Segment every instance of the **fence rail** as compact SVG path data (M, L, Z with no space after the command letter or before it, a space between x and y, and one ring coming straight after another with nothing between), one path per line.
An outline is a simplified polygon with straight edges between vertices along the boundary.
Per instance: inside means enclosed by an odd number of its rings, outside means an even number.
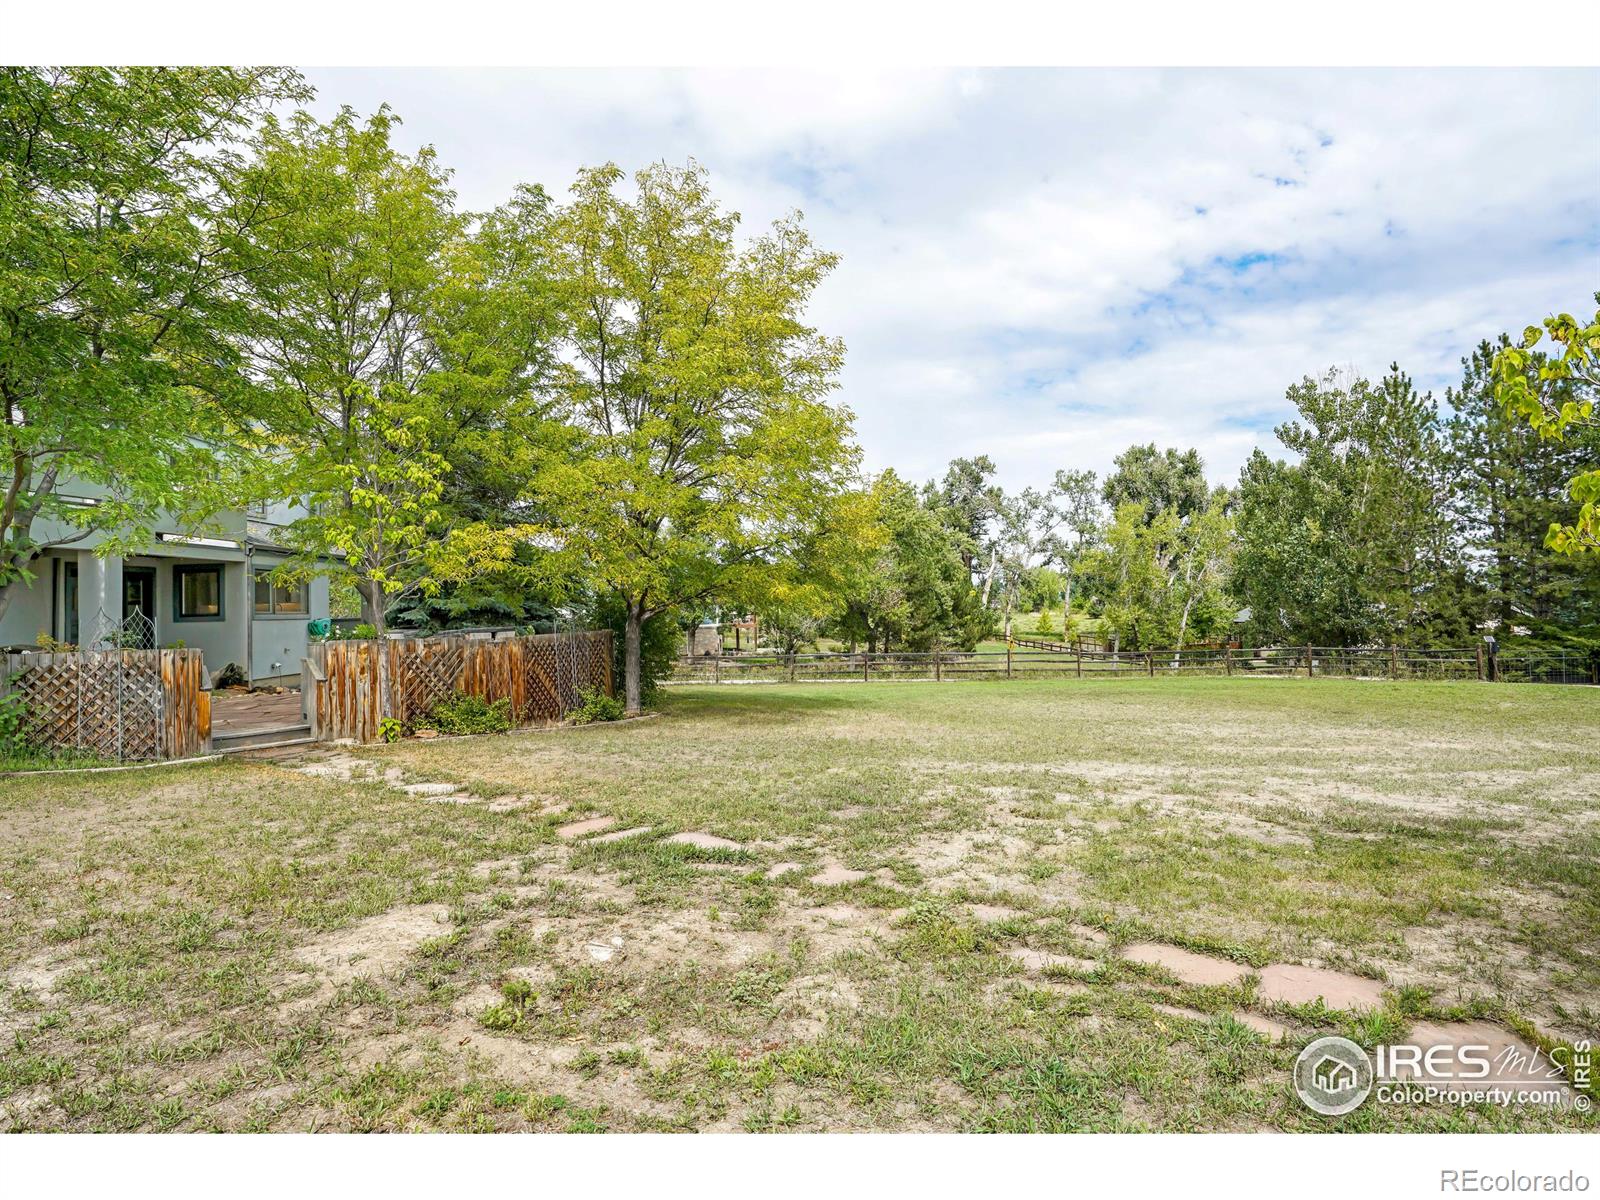
M115 649L62 652L26 652L5 654L0 694L17 693L25 707L25 737L29 743L49 752L74 751L117 761L166 760L208 753L212 745L209 681L200 649Z
M581 691L598 689L613 695L611 633L605 630L506 637L454 635L376 640L334 640L311 644L302 669L302 684L313 737L322 740L352 739L361 743L378 739L380 719L390 715L409 725L425 716L435 704L458 690L492 702L508 698L513 719L519 725L559 719L579 704ZM379 654L384 656L389 679L390 707L386 713L379 697Z
M1575 652L1533 651L1490 654L1482 647L1427 649L1399 647L1278 647L1242 648L1212 646L1115 652L1078 647L1000 651L874 652L823 654L747 654L679 659L669 683L804 682L895 680L956 680L974 678L1102 678L1194 675L1429 680L1460 680L1600 684L1600 657Z

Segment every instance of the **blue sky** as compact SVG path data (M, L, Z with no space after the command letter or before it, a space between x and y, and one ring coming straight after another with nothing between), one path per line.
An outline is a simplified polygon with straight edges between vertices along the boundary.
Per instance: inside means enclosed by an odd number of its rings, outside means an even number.
M922 480L954 456L989 453L1008 487L1045 483L1060 466L1101 469L1133 441L1200 448L1214 482L1231 481L1255 444L1281 452L1270 429L1285 417L1284 388L1331 367L1379 374L1394 360L1440 396L1475 343L1558 310L1580 311L1600 284L1600 75L1589 70L923 70L897 73L704 70L311 69L320 109L388 103L404 118L401 143L435 145L467 208L491 208L525 180L562 196L580 165L698 159L750 233L797 208L819 243L844 259L813 303L812 320L849 348L840 399L852 408L868 465Z

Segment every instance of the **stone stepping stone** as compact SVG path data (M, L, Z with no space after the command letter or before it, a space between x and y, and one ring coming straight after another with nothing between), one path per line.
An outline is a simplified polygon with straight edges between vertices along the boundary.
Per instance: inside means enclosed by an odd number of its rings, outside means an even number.
M1320 999L1329 1008L1359 1011L1381 1007L1384 985L1378 981L1328 969L1276 963L1261 970L1258 994L1264 1001L1299 1005L1313 1003Z
M1236 983L1249 974L1249 968L1231 961L1190 951L1161 943L1148 942L1131 944L1122 951L1122 957L1130 961L1160 966L1185 983L1197 985L1223 985Z
M764 877L768 880L775 880L791 872L803 869L803 864L790 862L781 862L771 866L765 873Z
M1435 1023L1418 1021L1413 1023L1403 1041L1421 1048L1425 1056L1429 1047L1449 1045L1458 1049L1465 1046L1483 1047L1476 1052L1489 1062L1489 1075L1470 1081L1473 1088L1486 1087L1498 1084L1527 1087L1559 1086L1563 1092L1570 1092L1566 1075L1544 1054L1500 1026L1486 1021ZM1401 1079L1417 1078L1419 1071L1408 1063L1395 1069L1394 1076Z
M423 797L442 797L454 795L461 789L456 785L447 783L427 782L421 782L400 785L399 789L409 795Z
M867 872L851 870L837 864L830 864L809 879L811 883L821 886L837 886L856 882L869 877Z
M653 826L643 826L609 832L589 839L591 844L615 842L648 834L652 832Z
M738 850L743 849L742 844L728 839L701 832L681 832L664 839L669 843L693 846L703 849L721 849Z
M1104 931L1096 927L1074 924L1070 926L1072 934L1082 940L1096 946L1106 945L1110 940L1109 935Z
M616 823L615 818L608 816L597 816L563 825L556 830L557 836L564 840L572 840L607 829Z
M507 795L494 798L487 805L487 810L496 813L515 811L528 806L530 802L528 798L516 795Z
M1095 970L1098 964L1094 960L1086 959L1023 947L1010 947L1003 953L1019 962L1029 971L1040 972L1053 967L1063 967L1086 972Z
M1269 1041L1276 1042L1288 1039L1293 1033L1288 1027L1270 1018L1247 1012L1233 1014L1235 1020L1267 1038Z
M1200 1022L1207 1022L1212 1018L1207 1014L1190 1008L1171 1005L1163 1003L1158 1003L1151 1005L1155 1011L1162 1014Z

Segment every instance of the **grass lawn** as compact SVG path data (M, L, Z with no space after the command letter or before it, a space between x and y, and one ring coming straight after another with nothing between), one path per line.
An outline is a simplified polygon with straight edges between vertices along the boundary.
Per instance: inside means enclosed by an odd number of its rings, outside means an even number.
M0 779L0 1128L16 1130L813 1130L1590 1129L1594 1116L1523 1108L1367 1105L1340 1119L1314 1116L1291 1093L1288 1071L1301 1044L1328 1031L1373 1044L1452 1022L1479 1022L1543 1047L1600 1035L1600 694L1588 688L1288 680L1127 680L674 688L657 719L611 727L324 752L323 762L242 762L113 774ZM1272 983L1284 964L1316 967L1363 999L1347 1011ZM398 790L407 781L459 784L449 797Z

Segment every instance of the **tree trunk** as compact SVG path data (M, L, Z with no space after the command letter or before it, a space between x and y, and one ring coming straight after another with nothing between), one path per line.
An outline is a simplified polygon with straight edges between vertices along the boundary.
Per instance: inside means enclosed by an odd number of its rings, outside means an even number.
M367 590L362 593L364 608L370 609L372 615L369 621L375 629L375 647L380 717L393 717L398 715L394 710L391 681L386 647L385 594L381 584L368 583Z
M3 619L14 597L24 584L22 578L13 578L8 582L0 585L0 619Z
M643 605L630 601L626 604L626 613L624 637L624 681L625 715L638 716L642 708L641 667L642 659L642 627L644 619Z
M988 609L992 585L997 565L997 550L992 550L989 566L985 574L981 595L981 607Z

